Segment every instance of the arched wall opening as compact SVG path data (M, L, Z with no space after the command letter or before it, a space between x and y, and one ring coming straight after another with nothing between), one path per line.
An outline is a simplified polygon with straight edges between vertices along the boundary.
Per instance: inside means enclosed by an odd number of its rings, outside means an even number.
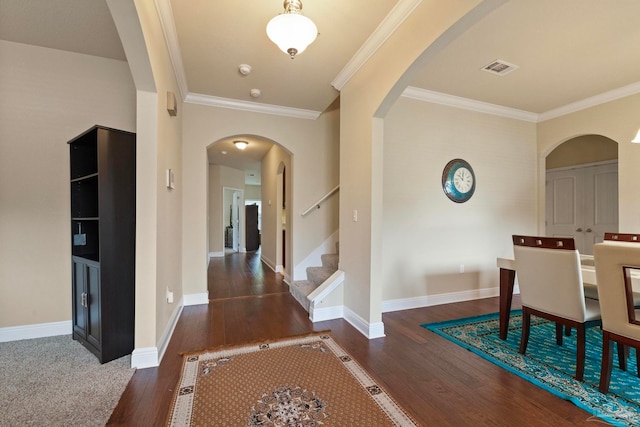
M592 253L593 244L601 242L605 232L617 232L619 227L618 154L618 143L612 139L605 136L593 134L586 134L573 137L560 142L551 149L544 158L545 170L545 234L551 236L573 237L580 252L588 255Z
M219 257L231 253L258 250L253 245L251 223L247 223L246 202L255 205L260 205L259 247L261 259L272 269L277 272L282 272L287 260L291 258L291 246L286 244L289 237L283 238L283 225L287 224L287 230L292 229L289 213L283 206L293 197L287 189L291 187L290 174L286 173L292 162L292 154L275 141L258 135L236 134L218 140L207 146L207 257ZM244 150L240 150L234 145L234 141L244 141L248 143Z

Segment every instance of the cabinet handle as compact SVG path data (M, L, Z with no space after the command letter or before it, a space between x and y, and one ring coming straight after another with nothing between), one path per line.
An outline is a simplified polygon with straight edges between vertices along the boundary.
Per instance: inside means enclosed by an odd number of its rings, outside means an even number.
M574 231L578 232L582 232L583 231L582 228L578 228Z
M87 294L83 292L81 296L81 303L83 307L87 307Z
M592 229L589 228L588 227L585 231L589 233L592 232Z

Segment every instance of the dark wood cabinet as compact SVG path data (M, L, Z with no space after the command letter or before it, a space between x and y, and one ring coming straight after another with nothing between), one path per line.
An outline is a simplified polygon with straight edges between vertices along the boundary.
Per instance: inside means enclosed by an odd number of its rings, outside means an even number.
M102 364L131 353L134 347L135 271L135 186L136 141L135 134L99 126L95 126L69 142L70 150L70 168L72 268L72 309L73 337L98 357Z

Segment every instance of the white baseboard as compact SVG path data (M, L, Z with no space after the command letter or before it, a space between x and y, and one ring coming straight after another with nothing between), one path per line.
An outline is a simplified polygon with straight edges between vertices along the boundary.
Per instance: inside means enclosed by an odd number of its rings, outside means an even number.
M310 313L309 318L312 322L318 322L337 319L340 319L344 317L344 306L340 305L341 306L336 306L320 308L316 308Z
M380 338L385 336L384 331L384 326L383 322L378 322L371 324L351 310L347 307L344 307L344 319L348 322L353 326L366 337L370 339Z
M208 292L192 294L185 294L183 297L183 305L186 306L196 305L207 304L209 303Z
M131 367L139 369L155 367L159 366L159 362L158 351L157 347L148 347L146 348L137 348L132 352L131 359Z
M261 262L262 262L268 266L272 271L277 272L276 270L276 266L274 262L268 258L261 254Z
M0 342L5 342L29 339L41 338L45 337L63 335L72 335L72 324L71 319L67 321L63 321L47 323L0 328Z
M226 256L224 251L221 252L209 252L209 258L222 257Z
M492 297L499 296L499 287L489 288L466 291L455 292L443 294L431 295L401 299L382 301L382 313L397 311L419 308L451 303L468 301ZM519 288L516 284L513 294L519 294Z
M382 313L439 305L451 303L468 301L492 297L499 296L499 288L487 288L477 290L465 291L434 295L384 301L382 304ZM332 306L334 307L319 308L310 313L310 321L317 322L343 318L365 336L370 339L380 338L385 336L383 322L378 322L371 324L358 315L347 307L343 306ZM516 284L514 287L514 294L519 294L519 288Z
M158 361L158 366L161 361L165 353L177 323L182 312L184 297L174 310L170 319L169 323L166 328L159 342Z
M182 312L184 306L208 304L208 292L203 293L191 294L185 294L173 312L169 322L163 334L158 343L158 347L137 348L133 351L131 359L132 367L140 369L145 368L158 367L165 353L178 321Z

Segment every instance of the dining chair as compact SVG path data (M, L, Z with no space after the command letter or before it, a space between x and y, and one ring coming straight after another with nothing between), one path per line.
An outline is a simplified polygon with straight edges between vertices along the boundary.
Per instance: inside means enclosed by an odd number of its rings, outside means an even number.
M602 359L599 389L603 394L608 392L611 376L613 362L612 351L614 342L629 348L635 348L638 370L637 374L640 378L640 310L635 307L633 296L632 279L633 274L640 274L640 245L628 242L621 241L613 243L601 243L594 245L594 256L598 288L598 292L601 309L603 342L602 347ZM619 358L621 365L626 357ZM620 367L626 370L626 365Z
M574 238L561 238L513 235L514 256L522 305L522 333L519 352L525 354L529 341L531 314L556 322L556 343L562 346L562 326L575 328L577 332L576 371L575 378L582 382L584 372L584 366L586 339L586 328L600 324L600 312L598 300L584 298L584 293L579 251L575 249Z
M640 243L640 234L628 233L606 232L605 231L604 235L603 243L630 242L628 243ZM598 299L597 285L592 284L588 283L584 283L585 297L594 299ZM640 292L636 292L634 295L634 303L636 307L640 307Z

